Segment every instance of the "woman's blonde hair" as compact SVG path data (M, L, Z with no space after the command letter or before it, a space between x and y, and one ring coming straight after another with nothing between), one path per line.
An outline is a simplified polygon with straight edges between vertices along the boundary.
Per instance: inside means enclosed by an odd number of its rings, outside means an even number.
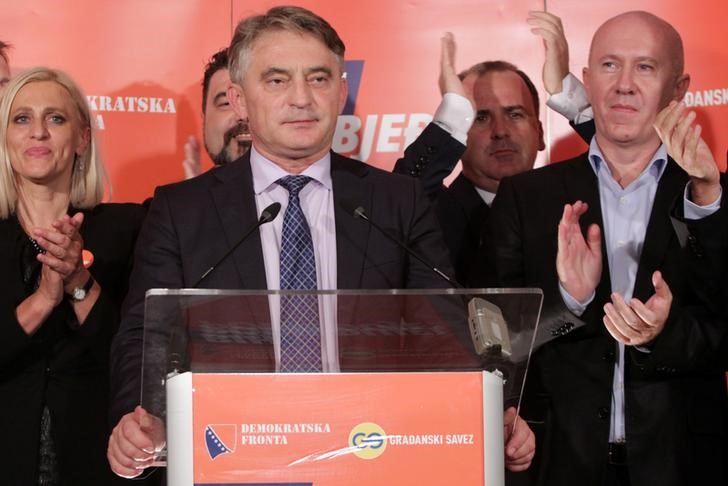
M86 98L72 79L63 71L42 67L35 67L16 76L8 84L0 102L0 219L6 219L15 212L18 195L17 181L11 165L7 143L7 132L11 107L18 92L26 85L34 82L47 81L55 82L64 87L76 106L80 119L81 129L89 131L89 143L83 154L77 156L73 168L70 196L70 204L76 208L83 209L92 208L101 202L108 185L104 168L98 151Z

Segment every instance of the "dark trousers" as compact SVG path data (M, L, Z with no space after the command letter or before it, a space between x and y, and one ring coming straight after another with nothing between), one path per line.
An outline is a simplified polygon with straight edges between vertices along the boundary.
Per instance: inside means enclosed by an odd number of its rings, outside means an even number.
M631 484L629 477L628 466L628 461L625 444L620 444L610 443L609 446L607 461L607 468L604 482L604 486L630 486Z

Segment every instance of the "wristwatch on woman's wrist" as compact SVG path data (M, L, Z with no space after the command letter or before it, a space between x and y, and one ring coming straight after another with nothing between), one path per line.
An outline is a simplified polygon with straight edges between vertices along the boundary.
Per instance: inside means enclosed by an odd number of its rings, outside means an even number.
M84 300L88 294L93 285L95 281L92 275L89 272L89 277L85 284L81 287L77 287L73 289L71 293L66 293L67 298L73 302L79 302Z

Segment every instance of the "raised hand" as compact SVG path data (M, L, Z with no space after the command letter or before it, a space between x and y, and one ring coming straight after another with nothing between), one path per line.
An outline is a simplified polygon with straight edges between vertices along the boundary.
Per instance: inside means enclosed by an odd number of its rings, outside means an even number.
M440 66L439 85L442 96L446 93L454 93L465 97L472 100L472 79L465 81L461 81L455 67L455 60L456 46L453 34L447 31L441 39L441 51Z
M569 72L569 49L560 18L550 13L542 11L530 11L526 22L532 26L531 32L542 37L545 49L545 59L543 69L543 80L546 91L551 95L562 92L562 81Z
M673 101L658 114L654 123L655 130L666 147L669 154L691 177L691 198L697 205L704 206L710 204L716 200L720 195L719 171L710 149L701 136L702 130L700 124L694 124L696 116L694 110L686 111L685 103Z
M184 146L184 153L185 157L182 162L182 166L185 174L185 179L190 179L199 175L202 173L201 163L200 146L199 142L195 136L190 136Z
M667 284L658 270L652 275L652 282L656 293L645 303L633 298L627 304L619 293L612 293L612 303L605 304L604 309L605 315L603 319L605 326L614 339L626 345L643 345L649 343L655 339L663 329L668 316L672 302L672 294Z
M575 299L580 302L585 302L596 288L601 277L602 267L602 255L600 229L597 225L591 225L588 229L586 239L582 233L579 223L579 219L588 209L588 205L581 201L577 201L572 205L566 203L558 228L558 247L556 264L559 280L563 288Z

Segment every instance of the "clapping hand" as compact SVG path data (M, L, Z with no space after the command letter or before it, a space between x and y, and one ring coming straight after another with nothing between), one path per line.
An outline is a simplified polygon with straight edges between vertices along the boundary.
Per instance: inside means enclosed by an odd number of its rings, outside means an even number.
M82 286L88 279L89 275L83 264L82 254L84 243L80 233L80 228L83 222L84 214L79 212L72 217L65 215L53 223L51 229L43 228L34 228L33 237L46 252L38 254L38 260L47 268L59 274L63 281L64 290L70 293L74 288Z
M652 282L656 293L644 303L634 298L628 303L624 301L623 296L617 293L612 294L612 302L605 304L604 309L605 315L603 319L605 326L614 339L626 345L638 346L647 344L654 340L662 331L667 320L672 302L672 294L667 284L658 270L652 275Z
M569 72L569 49L562 23L560 18L548 12L540 11L531 11L526 22L532 26L531 32L542 37L545 49L545 60L543 68L543 77L544 87L549 94L553 95L561 92L563 80Z
M582 233L578 220L588 209L588 205L581 201L577 201L572 205L566 203L558 228L558 245L556 265L559 280L563 288L575 299L579 302L584 302L591 296L599 282L602 270L602 253L600 228L596 225L591 225L588 229L586 239Z
M688 174L691 178L691 198L698 206L706 206L717 200L721 193L719 178L719 171L710 149L701 136L702 128L699 124L694 124L696 117L694 110L687 111L684 102L673 101L656 116L654 126L660 138L665 145L669 154Z

